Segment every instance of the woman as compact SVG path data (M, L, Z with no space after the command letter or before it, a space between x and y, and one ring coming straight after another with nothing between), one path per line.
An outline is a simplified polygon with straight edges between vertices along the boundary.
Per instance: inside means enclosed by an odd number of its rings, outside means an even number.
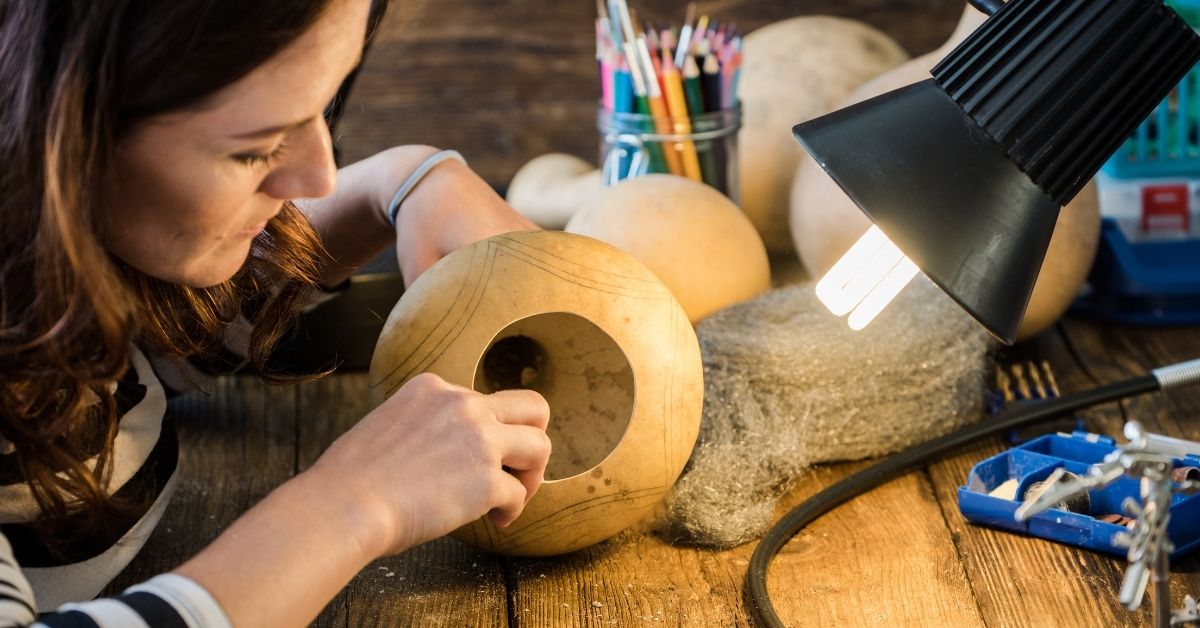
M337 286L364 262L395 241L406 282L462 244L501 232L531 228L458 160L431 161L432 147L400 147L335 172L324 110L361 57L371 0L3 0L0 4L0 95L4 128L0 138L0 243L0 532L0 620L24 624L64 602L81 602L96 594L134 555L159 518L173 487L176 449L170 423L162 421L164 382L187 382L181 359L219 357L245 331L249 368L262 368L281 327L324 286ZM426 375L413 380L334 443L312 468L276 489L191 561L118 597L66 607L41 619L48 625L136 624L191 625L292 625L308 622L355 573L372 560L432 539L486 513L499 526L512 521L539 485L549 453L547 404L536 393L512 390L485 397ZM415 184L393 216L387 212L403 183Z

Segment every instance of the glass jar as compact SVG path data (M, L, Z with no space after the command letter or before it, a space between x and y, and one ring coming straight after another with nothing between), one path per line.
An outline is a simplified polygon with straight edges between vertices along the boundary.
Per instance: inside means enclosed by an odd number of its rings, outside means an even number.
M601 166L604 185L611 186L623 180L653 173L669 173L664 151L682 152L695 149L703 182L723 193L735 203L740 203L737 136L741 126L741 109L739 107L691 116L691 134L662 134L655 132L654 118L650 115L607 111L602 106L598 115L598 127L601 137Z

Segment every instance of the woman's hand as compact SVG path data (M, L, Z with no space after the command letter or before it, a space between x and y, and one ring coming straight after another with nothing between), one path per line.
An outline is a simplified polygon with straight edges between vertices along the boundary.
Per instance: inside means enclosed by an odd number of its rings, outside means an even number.
M448 384L432 374L418 375L340 438L308 470L277 488L224 531L216 541L175 571L198 582L216 598L236 625L286 625L307 622L356 573L379 556L394 554L444 534L485 514L501 527L515 519L540 485L550 451L550 442L545 432L550 411L544 399L535 392L523 390L504 391L487 396Z
M486 514L494 524L503 527L515 520L541 483L550 452L550 441L545 431L550 416L547 403L538 393L526 390L513 390L484 395L447 383L436 375L424 374L411 380L342 437L338 439L308 472L352 502L367 527L346 533L366 532L371 538L362 541L381 555L390 555L441 536Z
M406 285L410 285L421 274L444 256L461 247L492 236L513 231L532 230L539 228L519 214L501 199L490 186L467 166L455 160L448 160L435 166L414 189L399 210L396 221L397 253L400 268Z

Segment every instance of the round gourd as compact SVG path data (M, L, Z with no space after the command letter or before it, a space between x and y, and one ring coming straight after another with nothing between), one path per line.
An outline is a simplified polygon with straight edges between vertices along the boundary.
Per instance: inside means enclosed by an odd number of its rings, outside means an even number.
M1091 182L1059 213L1054 232L1023 319L1016 336L1018 342L1035 336L1051 326L1064 314L1083 288L1096 256L1100 237L1101 217L1098 195L1095 183Z
M468 544L504 554L538 556L567 553L609 538L648 514L670 488L690 456L698 432L703 395L703 379L698 340L679 303L653 274L629 255L594 239L559 232L537 231L505 234L464 247L435 264L406 291L384 325L370 368L370 388L376 404L421 372L432 372L452 383L485 393L514 388L535 389L547 399L551 413L548 431L553 446L545 481L518 519L505 528L497 528L485 517L452 533Z
M908 56L894 41L879 31L857 21L823 16L806 16L774 23L756 30L746 36L744 46L745 63L739 89L743 110L743 128L739 137L739 155L742 208L758 230L767 248L774 252L789 252L793 248L787 223L790 191L802 150L790 131L794 125L831 111L859 85L906 60Z
M601 189L601 172L587 161L568 154L554 153L535 158L522 167L513 178L508 189L506 200L513 208L539 226L548 229L562 229L577 209Z
M590 236L614 245L645 264L671 291L682 305L693 324L717 310L754 297L770 287L770 269L766 251L754 227L732 202L711 187L677 176L657 174L624 181L604 191L578 211L565 229L569 232Z
M1099 237L1100 215L1094 182L1090 184L1060 213L1054 234L1023 321L1017 335L1018 340L1032 337L1052 324L1064 313L1082 287L1094 259ZM870 220L813 159L805 153L798 168L792 192L790 225L795 248L810 276L821 277L871 225ZM947 42L936 50L891 70L856 89L839 107L849 106L892 90L929 78L932 67L957 46L986 20L986 16L968 5L955 31Z

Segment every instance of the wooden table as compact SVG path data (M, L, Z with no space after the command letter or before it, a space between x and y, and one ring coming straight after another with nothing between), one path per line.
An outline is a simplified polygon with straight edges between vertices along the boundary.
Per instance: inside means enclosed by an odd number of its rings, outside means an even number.
M1000 440L989 440L842 506L792 540L771 567L770 586L779 614L793 625L851 625L874 624L1028 626L1149 624L1149 602L1137 613L1126 612L1115 599L1124 569L1123 560L968 524L957 510L955 492L974 463L1004 448ZM325 609L315 625L528 626L753 625L743 586L752 544L722 552L673 545L660 533L654 519L588 550L548 560L492 556L444 538L366 567ZM182 442L182 483L169 511L139 557L113 585L113 591L173 567L212 540L231 521L277 485L312 464L326 446L365 413L366 375L346 372L311 384L276 389L246 375L221 379L211 394L190 394L171 402ZM1018 348L1017 357L1048 359L1065 391L1079 390L1200 354L1200 328L1134 329L1069 319L1035 341ZM1126 418L1137 418L1154 432L1200 440L1200 389L1139 398L1084 413L1089 430L1117 435ZM864 462L818 467L789 494L785 508L863 466ZM1177 565L1171 579L1173 601L1200 593L1196 559Z

